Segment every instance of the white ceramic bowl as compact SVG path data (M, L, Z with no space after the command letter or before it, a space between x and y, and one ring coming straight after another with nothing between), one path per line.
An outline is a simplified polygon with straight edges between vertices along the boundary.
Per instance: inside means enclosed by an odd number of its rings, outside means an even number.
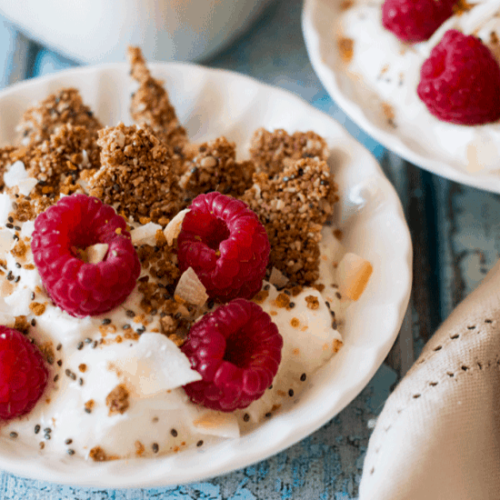
M383 361L398 334L410 295L412 253L410 236L396 192L372 156L335 121L291 94L231 72L178 63L151 65L153 74L165 80L173 103L191 138L196 141L212 139L222 135L236 142L240 156L244 156L253 131L262 126L269 129L284 128L290 131L313 130L325 137L332 151L330 164L340 188L341 202L335 214L344 232L344 242L347 248L370 260L375 271L362 298L349 309L344 332L344 346L331 362L312 377L311 385L296 405L281 412L255 430L237 440L228 440L204 449L187 450L177 454L153 459L136 459L101 463L87 462L76 457L51 457L42 455L38 450L26 449L0 434L0 467L16 474L55 482L106 487L149 487L192 482L238 469L277 453L307 436L336 415L363 389ZM25 108L34 100L39 100L60 87L75 86L105 124L115 124L120 120L130 122L128 107L130 95L128 67L121 64L76 69L19 84L0 93L0 146L14 140L14 128Z
M128 44L140 45L146 58L165 61L172 60L198 60L212 54L248 26L271 0L26 0L20 1L0 0L0 12L30 37L74 60L87 63L122 61Z
M391 127L379 109L380 101L377 92L360 77L356 79L348 66L343 62L338 50L337 37L340 32L339 21L342 14L342 0L305 0L302 17L302 27L307 49L313 68L324 86L332 98L354 122L384 146L414 164L431 172L454 181L489 191L500 193L500 179L499 170L483 170L473 171L461 156L451 154L449 144L461 145L464 130L459 126L447 126L448 146L427 140L434 130L444 124L429 114L417 126L412 119L405 121L405 126ZM482 131L485 142L484 150L488 151L491 146L488 141L488 127L494 127L498 133L499 124L485 125ZM404 114L404 102L396 111ZM373 39L373 47L377 43L377 39ZM364 29L361 23L359 29ZM500 147L497 142L495 147Z

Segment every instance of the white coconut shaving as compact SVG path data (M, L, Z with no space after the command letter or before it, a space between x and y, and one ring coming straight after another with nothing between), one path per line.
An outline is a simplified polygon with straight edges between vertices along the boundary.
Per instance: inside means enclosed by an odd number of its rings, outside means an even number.
M206 289L199 279L194 270L190 267L182 274L175 290L174 297L178 298L185 302L202 307L208 299L208 294L206 293Z
M172 246L174 241L179 235L181 231L184 218L189 211L189 209L184 209L177 214L169 223L166 227L164 231L165 236L167 240L168 245Z
M156 232L162 229L161 225L151 222L147 223L147 224L140 226L133 230L131 232L132 243L137 246L138 245L147 245L154 246L156 243Z

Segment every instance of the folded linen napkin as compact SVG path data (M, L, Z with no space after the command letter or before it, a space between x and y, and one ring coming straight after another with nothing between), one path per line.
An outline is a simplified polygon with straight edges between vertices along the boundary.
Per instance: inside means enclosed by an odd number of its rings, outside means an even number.
M370 439L360 486L360 500L500 500L500 260L476 290L459 305L426 345L420 357L387 401Z

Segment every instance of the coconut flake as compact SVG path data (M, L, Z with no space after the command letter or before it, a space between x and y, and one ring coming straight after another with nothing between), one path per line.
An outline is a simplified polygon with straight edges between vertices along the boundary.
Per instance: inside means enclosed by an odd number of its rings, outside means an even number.
M103 261L106 254L108 250L109 246L108 244L96 244L86 248L87 258L87 262L92 264L96 264Z
M0 251L2 254L6 254L11 248L13 243L13 236L11 231L7 229L4 229L0 230Z
M152 222L150 222L131 231L132 244L137 245L148 245L155 246L156 242L156 233L158 229L160 230L162 229L160 225Z
M188 410L192 419L191 424L196 431L200 433L224 438L235 439L240 437L240 431L238 421L235 414L215 411L193 405L189 405Z
M288 284L289 280L281 271L274 267L273 266L269 280L270 283L280 289L284 287Z
M26 180L28 177L28 175L23 162L17 161L11 165L8 171L4 173L4 182L7 187L11 188L18 185L22 181Z
M129 357L118 358L112 362L114 367L127 384L133 387L138 397L149 397L160 392L171 390L202 378L198 372L191 369L191 362L174 343L164 335L157 333L143 333L140 338L137 347Z
M370 262L353 253L346 253L342 259L337 269L338 279L340 285L339 290L343 300L349 300L356 301L360 298L368 283L370 277L373 271L373 268Z
M23 223L20 234L22 238L26 237L31 238L34 231L34 220L32 221L27 221Z
M176 238L178 237L181 231L183 221L185 216L189 211L189 209L184 209L177 214L169 223L166 227L164 231L165 236L167 240L168 245L171 246Z
M186 302L198 306L203 306L208 299L206 289L199 279L194 270L190 267L182 274L180 278L174 293L174 297L182 302Z

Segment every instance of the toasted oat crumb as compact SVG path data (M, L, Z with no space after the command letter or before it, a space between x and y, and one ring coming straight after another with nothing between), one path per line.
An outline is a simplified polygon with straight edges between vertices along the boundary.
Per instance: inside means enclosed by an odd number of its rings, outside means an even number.
M336 338L333 342L332 349L334 353L340 352L339 351L343 345L343 343L341 340L337 339Z
M136 456L140 457L144 454L145 448L143 444L139 441L136 441L135 444L136 451L135 452Z
M300 319L293 317L290 323L293 328L298 328L300 325L300 321L298 320Z
M269 291L267 290L262 290L256 294L253 298L252 300L256 303L259 304L263 303L268 297L269 295Z
M40 316L45 312L46 306L47 305L36 302L31 302L29 306L30 310L37 316Z
M280 293L274 302L278 308L283 308L287 307L290 303L290 298L287 294L283 293Z
M394 126L394 121L395 115L393 107L389 104L384 102L382 104L382 111L389 125Z
M341 59L344 63L348 63L352 60L353 56L354 41L350 38L344 37L342 36L338 38L337 43Z
M87 370L87 365L85 363L81 363L78 368L80 372L85 373Z
M123 384L119 384L107 395L106 400L106 404L109 408L109 415L118 414L116 413L123 414L128 409L129 405L129 392Z
M172 162L169 151L158 139L148 127L142 128L136 126L126 127L121 123L115 127L108 127L100 131L98 143L101 147L101 167L88 182L90 194L117 208L117 212L127 217L131 216L136 220L146 216L156 223L162 217L170 218L180 210L181 195L172 171Z
M44 358L49 364L53 364L54 362L55 354L53 346L53 344L50 340L39 345L40 352L41 352Z
M14 158L18 155L18 149L13 146L7 146L0 149L0 189L1 191L4 187L3 174L10 165L16 161Z
M84 407L87 413L91 413L91 412L95 405L95 401L92 399L84 403Z
M93 448L92 448L89 453L89 457L94 461L98 462L102 462L107 460L107 456L103 449L101 447L97 446Z
M251 158L255 165L258 172L264 172L270 175L275 175L280 173L291 161L301 159L318 157L322 160L326 160L329 155L329 149L324 139L317 134L311 131L303 133L299 131L290 136L284 129L280 129L270 132L263 128L259 128L253 135L250 148Z
M14 329L15 329L25 334L29 333L30 324L26 316L16 316L15 319Z
M345 11L349 9L354 5L354 1L352 0L344 0L341 2L340 9L341 11Z
M13 256L21 259L25 256L29 249L29 247L24 241L20 239L16 245L10 251Z
M307 296L305 299L307 303L307 307L310 309L315 310L319 308L319 302L317 298L317 297L310 295L311 296Z
M131 66L131 76L140 84L139 88L135 93L132 98L130 109L132 118L138 123L144 123L150 126L163 142L173 148L182 148L187 142L187 135L185 130L179 123L174 108L170 102L167 92L163 86L162 82L153 78L152 77L140 50L138 47L129 47L127 54L129 62Z
M468 0L459 0L454 4L453 9L453 14L460 16L468 12L473 8L475 4L471 4L466 1Z

